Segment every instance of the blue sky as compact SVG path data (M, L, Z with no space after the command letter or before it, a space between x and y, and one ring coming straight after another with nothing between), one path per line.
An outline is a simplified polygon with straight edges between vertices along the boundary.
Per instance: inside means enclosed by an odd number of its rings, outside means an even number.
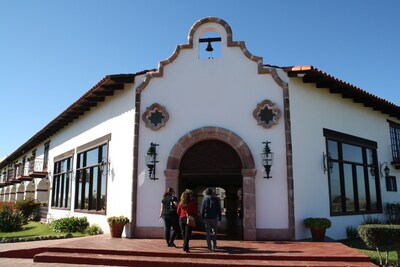
M263 57L264 63L281 66L310 65L400 106L400 18L400 0L373 1L369 0L302 1L276 0L211 1L165 0L142 1L130 0L61 0L57 1L47 0L24 1L18 0L0 0L0 124L0 157L13 152L108 74L132 73L157 67L159 61L168 58L173 52L177 44L187 43L187 35L191 26L200 19L209 16L222 18L232 27L234 41L245 41L247 47L252 54Z

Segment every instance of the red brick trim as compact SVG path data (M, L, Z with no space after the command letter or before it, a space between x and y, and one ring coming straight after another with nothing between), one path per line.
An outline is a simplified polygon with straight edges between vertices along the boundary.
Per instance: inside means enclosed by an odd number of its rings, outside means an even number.
M236 151L242 162L242 169L255 169L255 165L253 157L251 152L249 148L245 142L239 136L232 132L223 128L215 127L204 127L192 131L180 138L171 151L167 163L167 169L179 169L180 161L187 150L195 144L201 141L208 140L216 140L221 141L228 144Z

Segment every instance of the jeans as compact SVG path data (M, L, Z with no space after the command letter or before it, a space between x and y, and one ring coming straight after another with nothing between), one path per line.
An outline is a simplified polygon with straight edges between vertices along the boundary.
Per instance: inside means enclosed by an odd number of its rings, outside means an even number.
M167 215L163 217L164 221L164 226L165 233L164 233L167 244L173 243L176 238L179 230L178 219L177 215ZM172 237L171 234L171 226L173 230L172 233Z
M216 219L205 219L206 237L208 249L210 250L214 249L217 245L218 224L218 220Z
M187 223L187 218L185 217L181 218L180 217L179 221L183 236L183 241L184 239L183 246L183 250L185 251L189 251L189 242L192 231L192 227L188 226Z

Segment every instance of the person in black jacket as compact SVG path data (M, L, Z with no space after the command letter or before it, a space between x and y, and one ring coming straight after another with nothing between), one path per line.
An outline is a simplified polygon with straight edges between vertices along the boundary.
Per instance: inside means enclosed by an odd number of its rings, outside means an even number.
M167 241L167 246L172 247L176 247L174 241L178 234L180 228L179 225L178 216L176 212L176 208L178 203L178 200L174 194L173 188L168 187L163 195L163 198L161 203L160 214L160 219L163 219L165 228L165 234L164 232L166 243ZM171 226L173 230L171 236Z
M213 189L209 188L205 192L206 194L203 199L201 207L201 216L205 223L206 231L206 237L208 249L211 251L215 250L217 247L218 222L221 221L221 207L219 198L215 197L213 194Z

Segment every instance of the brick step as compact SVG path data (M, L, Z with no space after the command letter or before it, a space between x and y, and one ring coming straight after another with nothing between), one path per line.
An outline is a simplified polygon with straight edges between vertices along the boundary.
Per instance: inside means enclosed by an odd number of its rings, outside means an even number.
M168 252L152 251L144 251L122 250L85 248L49 247L46 252L51 252L87 254L98 254L122 256L126 255L131 256L153 257L172 258L209 259L211 256L213 259L228 260L259 260L263 261L267 260L272 261L282 260L289 261L315 261L338 262L342 261L351 262L362 262L367 263L370 261L369 257L362 254L354 255L312 255L308 254L302 255L298 253L284 253L274 252L270 254L266 253L267 254L243 254L221 253L218 249L214 252L209 252L205 249L201 250L193 250L192 253L183 253L180 249L172 250Z
M280 267L284 266L313 267L321 266L332 267L341 267L345 266L352 267L371 267L376 265L364 261L360 262L338 261L326 261L326 259L307 261L296 259L289 260L277 259L272 260L260 259L248 259L247 257L226 259L216 258L217 254L208 254L207 258L199 257L194 253L182 254L178 254L177 257L128 255L118 255L112 254L60 252L52 251L54 252L45 252L35 255L34 262L61 263L102 265L125 266L146 267L155 266L159 267L170 266L179 267L187 266L210 267L233 266L237 267L246 266L273 266Z

